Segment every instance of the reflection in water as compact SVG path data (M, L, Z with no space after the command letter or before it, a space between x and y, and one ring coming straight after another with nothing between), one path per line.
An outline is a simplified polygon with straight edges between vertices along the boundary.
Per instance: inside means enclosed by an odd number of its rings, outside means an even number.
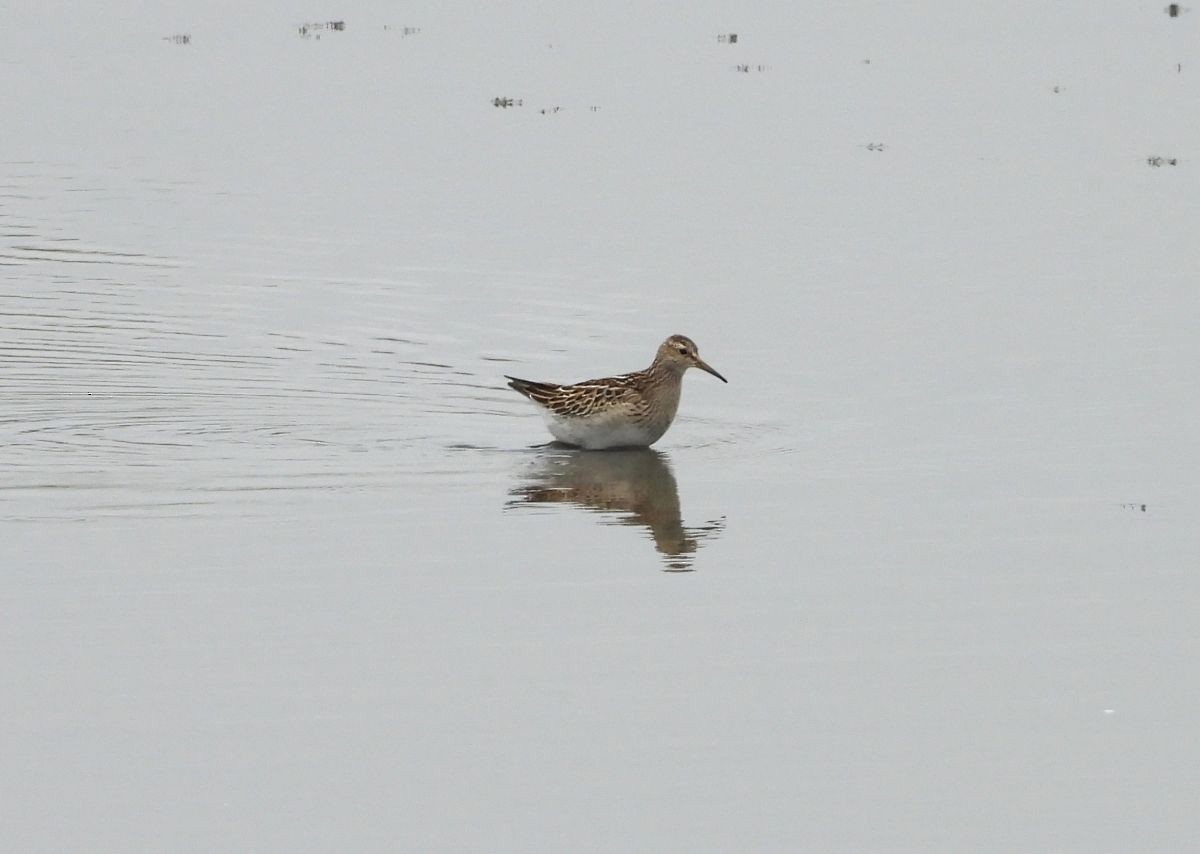
M685 528L682 523L677 485L665 454L648 448L623 450L593 451L565 449L540 456L535 467L524 476L531 482L511 489L509 507L518 507L529 504L562 503L601 513L609 522L645 527L653 537L657 551L665 558L665 571L692 571L694 555L702 542L720 532L724 526L723 518L696 528Z

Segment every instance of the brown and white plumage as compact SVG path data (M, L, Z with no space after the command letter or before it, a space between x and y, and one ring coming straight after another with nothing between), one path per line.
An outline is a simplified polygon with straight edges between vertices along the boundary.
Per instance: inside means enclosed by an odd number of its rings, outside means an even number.
M643 371L567 385L530 381L508 376L510 386L537 404L551 433L559 441L589 449L651 445L664 434L674 419L679 403L683 375L689 367L698 367L726 382L725 378L700 359L695 342L683 335L673 335L661 344L651 365Z

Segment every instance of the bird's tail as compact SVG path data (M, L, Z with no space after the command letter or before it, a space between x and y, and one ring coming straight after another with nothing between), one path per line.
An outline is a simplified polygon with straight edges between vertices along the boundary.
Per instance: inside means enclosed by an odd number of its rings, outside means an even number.
M505 375L509 381L508 386L536 402L543 402L560 387L555 384L531 381Z

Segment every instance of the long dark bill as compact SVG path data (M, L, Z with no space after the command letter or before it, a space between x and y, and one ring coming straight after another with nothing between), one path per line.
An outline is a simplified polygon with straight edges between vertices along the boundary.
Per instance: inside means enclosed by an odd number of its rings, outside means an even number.
M697 356L695 360L696 366L721 380L723 382L728 383L728 381L718 372Z

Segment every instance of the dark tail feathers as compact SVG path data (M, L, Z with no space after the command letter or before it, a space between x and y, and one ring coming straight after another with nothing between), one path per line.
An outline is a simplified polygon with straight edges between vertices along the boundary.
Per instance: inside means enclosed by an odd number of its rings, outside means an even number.
M534 400L543 399L558 387L552 384L530 381L506 375L505 378L509 380L508 386L529 398Z

